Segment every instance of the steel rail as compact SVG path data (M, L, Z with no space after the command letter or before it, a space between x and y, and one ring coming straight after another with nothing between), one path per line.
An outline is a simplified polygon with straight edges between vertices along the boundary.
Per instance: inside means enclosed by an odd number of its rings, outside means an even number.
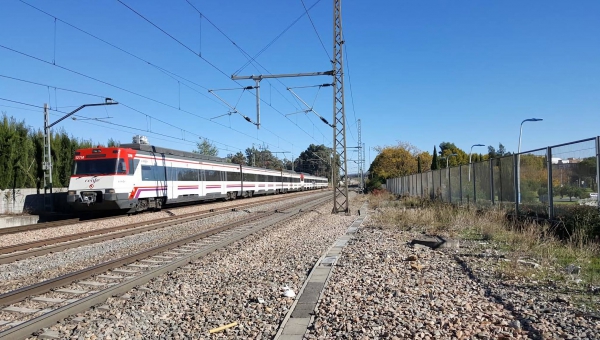
M177 216L167 217L124 225L94 230L86 232L62 236L13 245L0 248L0 264L7 264L15 261L82 246L141 233L180 224L207 218L222 214L242 208L249 208L279 200L281 198L272 198L255 202L247 202L218 209L209 209L185 214ZM292 197L301 197L307 195L314 194L314 192L307 194L296 195Z
M48 327L69 316L86 310L95 305L103 302L110 297L125 293L135 287L146 283L154 278L188 264L193 261L214 251L270 226L293 218L298 214L306 212L308 208L319 205L327 201L329 197L325 196L317 199L307 200L298 207L298 211L290 214L278 214L274 211L267 216L263 215L246 219L250 221L261 219L267 219L267 217L276 216L272 221L265 221L263 226L246 231L207 247L195 253L191 253L163 266L149 270L135 277L83 298L45 314L19 324L0 333L0 340L25 338L44 327ZM55 279L31 286L36 288L28 292L38 291L38 293L49 291L51 288L41 286L50 282L57 287L58 282L69 283L102 271L99 269L109 263L115 264L120 262L122 264L132 262L131 259L138 253L127 257L128 261L122 261L127 258L119 259L59 277ZM249 222L239 221L234 223L188 237L184 239L177 241L142 252L149 256L188 243L231 229ZM37 294L31 293L23 298Z
M4 235L37 230L58 227L94 221L100 221L110 219L114 219L124 217L124 215L118 215L114 216L108 216L97 218L82 219L80 218L73 218L67 219L48 222L30 224L18 226L4 228L0 228L0 235ZM221 202L204 202L204 204L215 204ZM178 208L188 207L190 205L186 205L178 207L174 207L175 209ZM300 193L291 193L294 194L302 194Z

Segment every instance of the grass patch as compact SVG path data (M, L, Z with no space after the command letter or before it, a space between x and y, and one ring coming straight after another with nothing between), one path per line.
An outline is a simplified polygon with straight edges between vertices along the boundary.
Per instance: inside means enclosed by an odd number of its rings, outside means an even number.
M588 222L595 223L595 218L578 219L578 228L565 233L557 229L565 226L552 227L547 223L512 221L507 218L507 210L494 207L485 210L455 206L444 203L412 198L399 199L392 197L372 197L372 206L376 208L376 212L372 217L372 223L381 226L403 230L411 230L424 231L431 234L469 240L484 241L488 244L482 247L491 248L504 255L505 259L498 261L496 272L499 278L507 280L522 278L528 278L533 281L559 281L567 284L575 290L584 292L591 286L596 287L600 286L600 246L594 234L588 230L596 225L587 226ZM569 265L581 266L580 274L569 274L564 268ZM521 261L531 262L541 265L537 269Z

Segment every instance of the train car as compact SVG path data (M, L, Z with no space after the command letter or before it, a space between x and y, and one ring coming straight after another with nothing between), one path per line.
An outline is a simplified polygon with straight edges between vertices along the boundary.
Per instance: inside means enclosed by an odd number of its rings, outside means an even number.
M284 170L275 170L252 167L229 163L224 159L149 145L135 143L122 145L118 147L100 147L76 150L74 157L74 165L68 189L67 202L77 211L117 211L138 212L150 209L158 210L165 204L170 204L219 199L227 200L257 195L274 194L323 188L327 188L327 179L315 176Z

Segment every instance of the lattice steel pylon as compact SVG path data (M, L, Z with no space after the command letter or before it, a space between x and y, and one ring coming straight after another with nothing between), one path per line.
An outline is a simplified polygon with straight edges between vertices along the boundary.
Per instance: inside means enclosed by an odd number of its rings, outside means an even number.
M348 184L347 165L346 130L346 122L344 102L344 83L343 60L343 44L341 2L341 0L333 0L334 7L333 14L333 58L332 62L333 66L333 145L334 162L337 154L339 161L339 179L336 176L335 170L332 182L334 190L333 196L334 202L332 213L344 212L349 215ZM343 178L343 184L338 180Z
M361 134L362 134L361 129L361 121L359 118L356 123L357 123L358 147L357 152L358 150L358 171L359 183L359 187L362 191L363 186L364 187L362 174L363 164L364 161L362 157L362 152L361 147L362 149Z

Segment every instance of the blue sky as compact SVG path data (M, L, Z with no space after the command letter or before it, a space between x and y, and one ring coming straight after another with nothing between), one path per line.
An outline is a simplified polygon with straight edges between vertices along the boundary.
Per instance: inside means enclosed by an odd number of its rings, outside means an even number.
M522 147L523 151L598 135L600 99L600 23L597 19L600 8L599 1L367 1L347 0L343 1L343 24L349 65L346 69L346 111L348 123L348 145L356 145L356 118L362 121L362 138L368 147L390 145L405 140L428 152L445 140L467 150L475 143L497 146L500 141L510 152L517 149L520 121L530 117L544 118L543 122L525 124ZM312 113L287 115L305 108L286 88L331 83L331 77L288 78L261 82L263 128L258 130L238 115L227 116L229 109L207 90L238 88L253 85L251 81L234 82L228 77L238 71L249 59L209 22L207 18L247 53L254 56L304 12L301 0L213 1L189 0L206 16L202 18L185 0L159 1L121 0L184 44L187 48L176 42L117 1L26 1L60 19L55 25L54 19L16 0L4 0L0 6L0 45L46 60L41 62L0 47L0 74L51 86L39 86L0 77L0 97L41 106L47 101L52 108L68 112L81 104L98 102L103 99L53 88L59 87L112 98L125 105L83 109L80 116L97 118L110 117L107 122L67 120L59 125L78 138L106 141L109 137L128 143L134 133L147 134L152 144L191 151L199 135L217 142L221 156L265 142L271 151L299 153L311 143L331 145L332 131ZM329 70L332 64L305 15L255 60L259 63L245 66L238 74L315 72ZM330 0L320 0L309 13L329 55L332 51L332 5ZM307 87L292 90L329 121L332 116L332 88ZM249 91L233 90L214 92L240 112L255 120L255 96ZM42 127L42 110L0 100L0 109L34 127ZM170 76L59 21L63 20L176 75ZM139 94L133 94L60 68L61 66ZM304 0L308 8L317 0ZM145 131L132 131L122 126L134 127Z

